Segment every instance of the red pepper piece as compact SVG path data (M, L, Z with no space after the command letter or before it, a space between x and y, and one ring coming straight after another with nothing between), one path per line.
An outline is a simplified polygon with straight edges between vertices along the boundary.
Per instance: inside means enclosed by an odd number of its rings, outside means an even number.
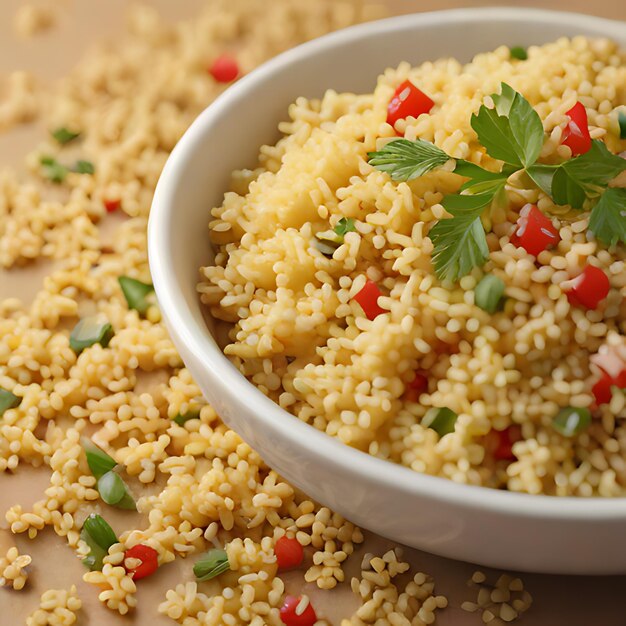
M414 402L418 401L420 395L428 390L428 379L424 373L416 372L413 379L406 387L404 397L404 401Z
M274 552L276 556L278 566L280 570L286 570L295 568L301 565L303 560L304 554L303 548L297 539L284 536L277 540L274 548Z
M368 319L373 320L380 314L386 313L387 311L378 305L378 299L382 294L377 284L368 279L364 286L353 298L361 307Z
M492 430L493 436L496 442L496 446L493 453L495 460L515 460L516 458L512 451L513 444L522 439L521 428L516 425L512 425L501 431Z
M541 252L549 247L557 244L560 240L559 234L549 218L540 211L535 205L527 204L522 208L519 218L517 222L516 229L511 238L511 242L515 245L523 248L530 254L537 256Z
M139 544L125 551L124 559L136 559L142 562L136 567L126 570L133 580L139 580L153 574L158 568L158 554L156 550L143 544Z
M596 309L601 301L607 297L610 289L610 283L606 274L600 269L591 265L587 265L582 272L571 283L571 289L566 293L571 304L584 307L588 309Z
M603 372L602 377L593 385L592 390L597 405L608 404L612 398L612 392L611 388L613 384L615 384L614 380L607 374Z
M286 626L313 626L317 620L316 614L311 604L309 603L301 614L297 614L296 610L301 601L301 598L288 595L285 599L284 603L280 610L280 615L281 619Z
M561 144L569 146L574 156L583 154L590 150L592 143L589 130L587 113L583 104L578 102L566 113L571 120L563 131Z
M117 211L121 206L121 199L105 199L103 202L106 212L111 213Z
M226 83L234 81L239 75L239 67L237 61L232 57L227 55L223 55L215 59L210 67L209 72L217 82Z
M407 80L402 83L396 90L388 105L387 118L387 122L393 127L397 120L412 117L416 118L423 113L429 113L434 105L434 101L420 90L414 84Z

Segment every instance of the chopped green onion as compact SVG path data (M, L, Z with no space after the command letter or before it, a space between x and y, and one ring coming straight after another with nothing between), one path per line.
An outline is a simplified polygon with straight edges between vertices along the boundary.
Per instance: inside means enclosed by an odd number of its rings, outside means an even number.
M458 416L454 411L446 407L438 408L434 407L429 409L422 420L421 424L426 427L433 429L442 437L447 434L454 432L455 428L455 424Z
M118 474L114 471L109 471L98 479L97 487L101 497L105 503L118 508L129 510L136 510L136 504L127 486Z
M70 142L79 137L81 133L72 131L65 127L60 127L50 133L59 144L64 145Z
M206 581L211 579L230 569L228 558L226 551L219 549L212 549L201 556L201 558L194 564L193 571L198 581Z
M552 425L555 430L566 437L572 437L577 435L589 426L591 422L591 412L586 408L573 407L569 406L560 410L553 420Z
M475 288L475 304L482 309L492 314L496 312L500 303L505 290L505 284L501 279L494 275L489 274L484 276Z
M102 320L99 316L95 315L80 319L70 334L70 347L79 355L84 349L93 345L99 342L103 347L107 347L114 334L111 324Z
M346 233L356 231L355 224L355 220L352 218L341 218L335 227L334 232L341 237L342 241Z
M620 133L620 138L622 139L626 139L626 113L623 111L619 111L618 116L618 121Z
M15 408L21 403L21 398L6 389L0 388L0 416L2 416L6 410L10 409Z
M125 276L121 276L117 278L129 308L136 310L141 314L144 315L151 304L147 297L154 292L154 288L152 284L142 282L138 280Z
M510 57L519 60L527 60L528 58L527 50L523 47L519 46L515 46L510 49Z
M192 419L198 419L200 415L200 410L191 410L184 414L179 413L173 419L174 422L181 426L182 426L188 421Z
M338 244L330 244L325 241L315 241L315 247L325 256L332 257L338 246Z
M78 160L71 169L74 172L81 174L95 174L95 168L92 162L85 160Z
M86 437L81 437L81 443L86 455L88 465L94 477L99 479L108 472L112 470L117 465L114 459L107 454Z
M43 167L44 175L52 182L59 184L65 180L69 171L68 168L58 162L54 157L48 156L42 156L39 161Z
M109 548L116 543L118 540L113 530L105 520L99 514L92 514L85 520L79 537L88 544L90 552L83 560L83 564L88 567L91 571L101 570L103 566L103 559L108 553Z

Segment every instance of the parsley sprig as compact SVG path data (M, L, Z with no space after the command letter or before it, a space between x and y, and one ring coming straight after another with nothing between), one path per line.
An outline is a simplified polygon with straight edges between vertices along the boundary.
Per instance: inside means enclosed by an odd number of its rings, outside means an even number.
M453 172L468 179L461 187L458 194L447 195L441 203L453 218L438 221L429 234L434 246L433 259L436 274L442 280L456 281L487 260L489 252L480 216L495 205L507 203L505 185L512 174L522 171L558 205L569 205L575 209L591 209L589 228L600 241L612 246L619 241L626 243L626 190L608 188L608 183L626 168L626 160L611 153L601 141L594 140L589 152L556 165L537 164L544 142L544 131L540 117L527 100L506 83L502 83L500 93L491 95L493 108L483 104L471 119L471 126L488 155L503 163L499 171L489 171L473 163L460 159L455 160ZM398 139L390 142L381 150L369 154L369 163L388 174L396 181L407 181L415 179L441 167L453 158L432 143L420 139L414 140Z

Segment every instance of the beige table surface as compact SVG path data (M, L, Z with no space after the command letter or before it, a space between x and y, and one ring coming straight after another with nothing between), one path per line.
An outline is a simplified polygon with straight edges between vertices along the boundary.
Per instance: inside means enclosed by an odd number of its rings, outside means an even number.
M16 626L24 624L25 616L37 606L37 598L43 590L77 584L85 606L79 617L79 626L96 626L137 625L166 626L174 623L157 615L156 606L162 599L164 590L190 578L190 564L181 560L162 569L152 578L149 585L141 585L138 594L139 608L133 617L120 618L102 608L96 598L96 590L81 582L82 567L62 541L49 532L33 543L22 537L13 538L4 528L4 510L17 502L26 507L36 499L47 484L47 474L21 468L14 476L0 475L0 552L15 541L21 550L33 555L34 563L27 588L20 593L0 589L0 626ZM63 75L95 39L114 37L123 30L123 10L129 3L124 0L61 0L62 18L54 30L29 41L17 40L11 30L11 20L21 0L0 0L0 75L17 68L29 69L48 79ZM518 622L523 625L545 626L626 626L626 577L583 578L530 575L524 574L522 578L535 600L533 608ZM468 614L459 608L463 600L474 600L474 592L466 588L465 583L475 566L439 558L408 549L407 554L414 566L433 575L439 592L449 596L451 607L440 613L437 622L440 626L469 626L482 624L479 614ZM496 3L502 5L568 9L626 20L626 0L529 0L518 2L508 0ZM25 301L29 300L49 268L41 263L29 268L0 273L0 297L17 296ZM351 592L346 588L328 592L317 592L307 584L306 592L312 594L319 612L336 624L356 607ZM33 145L41 131L36 128L22 128L0 137L0 166L19 162L25 149ZM485 1L471 3L460 0L389 0L390 11L399 13L466 6L487 6L495 3ZM204 0L150 0L168 19L190 17ZM368 536L364 549L374 551L392 544L381 538ZM294 574L289 581L295 590L299 585L300 574ZM361 560L356 555L352 561L355 566ZM486 571L494 577L499 573Z

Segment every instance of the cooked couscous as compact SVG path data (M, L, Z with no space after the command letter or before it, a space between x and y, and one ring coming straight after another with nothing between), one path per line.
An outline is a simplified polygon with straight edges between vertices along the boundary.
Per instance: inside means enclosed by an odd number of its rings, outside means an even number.
M247 378L282 407L317 428L375 456L454 481L536 494L622 496L626 493L626 395L626 178L626 53L610 40L575 37L525 49L504 47L481 54L465 65L453 59L432 60L414 68L405 62L372 81L373 93L361 95L329 91L318 100L297 99L290 107L277 145L261 147L257 169L234 172L232 189L211 213L210 230L217 254L213 265L202 268L199 293L213 316L232 325L224 351Z

